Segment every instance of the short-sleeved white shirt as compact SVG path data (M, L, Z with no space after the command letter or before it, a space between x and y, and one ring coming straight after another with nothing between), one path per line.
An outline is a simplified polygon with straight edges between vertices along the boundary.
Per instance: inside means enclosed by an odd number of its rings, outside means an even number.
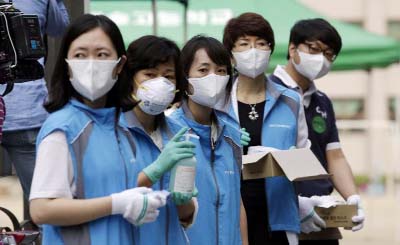
M61 131L55 131L44 138L39 145L36 157L36 163L31 187L30 200L41 198L67 198L72 199L76 192L76 188L74 180L73 168L71 154L69 150L65 133Z

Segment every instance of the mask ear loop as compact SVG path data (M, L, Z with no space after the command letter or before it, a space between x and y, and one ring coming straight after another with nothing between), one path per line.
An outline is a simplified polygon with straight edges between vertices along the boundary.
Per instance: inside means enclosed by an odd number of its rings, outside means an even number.
M299 65L301 62L301 59L299 51L300 52L301 52L298 47L297 45L295 51L296 52L298 57L299 57ZM295 59L294 55L293 57L290 57L292 64L295 64L298 65L298 64L296 64L296 63L294 59Z
M181 90L177 89L174 91L175 94L179 92ZM173 107L175 103L173 104L169 104L169 107Z
M137 103L137 105L143 105L143 101L141 101L141 100L137 98L137 96L132 93L131 96Z
M136 95L133 91L131 95L131 96L134 100L138 102L138 105L143 103ZM141 88L145 90L146 90L148 89L138 83L134 78L134 81L135 85L139 88L137 89Z
M142 85L137 84L138 88L140 88L146 91L148 91L148 88Z
M115 79L113 75L112 78L116 80L117 82L119 77L118 68L119 64L121 60L121 57L120 57L116 60L116 64L114 68L112 69L116 69L115 72L116 72L115 77ZM122 70L121 68L121 70L120 73Z
M131 96L134 100L139 101L136 95L132 93Z
M193 93L191 94L188 93L188 89L189 91L191 86L191 89L194 90L193 86L189 81L189 79L187 76L186 79L188 85L186 90L184 91L185 95L189 97L195 93L194 92L195 91L192 91Z

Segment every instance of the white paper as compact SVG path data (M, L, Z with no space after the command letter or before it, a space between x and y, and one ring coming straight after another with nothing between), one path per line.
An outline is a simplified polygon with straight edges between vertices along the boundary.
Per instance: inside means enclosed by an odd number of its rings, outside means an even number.
M267 153L277 151L278 151L280 150L272 147L258 146L252 146L248 148L248 155L253 154L263 153Z

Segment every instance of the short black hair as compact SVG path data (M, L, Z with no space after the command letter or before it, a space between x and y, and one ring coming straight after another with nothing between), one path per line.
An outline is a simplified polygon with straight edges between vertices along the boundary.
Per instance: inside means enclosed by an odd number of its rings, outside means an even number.
M181 86L179 88L182 97L187 98L188 86L188 75L197 51L201 49L204 49L211 60L216 64L221 66L226 65L227 67L227 73L230 77L229 81L226 88L227 95L229 95L232 88L232 76L233 72L231 60L232 58L231 52L227 50L223 44L215 38L202 35L196 35L188 41L182 49L181 56L181 64L184 76L182 80Z
M176 43L167 38L154 36L155 35L146 35L130 43L127 50L127 61L126 65L129 78L130 78L131 83L130 91L133 92L133 88L134 84L132 81L132 77L139 71L145 69L154 68L158 65L168 62L171 60L174 62L175 70L176 82L176 86L179 87L182 77L181 67L179 63L180 55L180 51ZM180 100L180 94L176 94L173 103Z
M334 50L335 56L339 54L342 46L342 42L341 37L335 28L327 21L321 18L317 18L313 19L307 19L301 20L295 23L295 24L291 29L289 41L289 44L292 43L296 46L307 41L320 41L328 46ZM287 59L291 58L290 57L288 52Z
M45 109L49 112L57 111L67 104L71 97L74 97L79 100L82 100L82 96L74 89L69 79L68 69L68 65L65 60L67 56L71 43L81 35L90 31L96 28L101 28L110 39L113 44L119 58L126 53L123 38L116 24L110 19L103 15L84 14L71 23L64 34L59 51L58 57L55 64L54 72L50 81L49 82L49 96L48 100L44 105ZM126 72L125 65L118 76L118 80L112 88L107 94L106 107L115 107L118 109L129 110L135 105L135 101L133 100L128 92L129 81Z

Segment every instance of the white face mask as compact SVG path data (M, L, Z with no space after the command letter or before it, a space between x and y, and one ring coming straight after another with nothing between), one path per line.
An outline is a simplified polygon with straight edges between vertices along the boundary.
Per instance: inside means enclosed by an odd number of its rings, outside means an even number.
M176 88L175 84L170 81L164 77L159 77L142 82L138 87L136 94L136 98L141 101L139 104L139 106L143 112L152 115L157 115L163 112L172 102L175 96Z
M300 58L300 62L301 63L297 64L292 59L292 63L297 71L298 72L305 77L312 81L321 77L325 75L330 71L332 63L321 53L322 54L310 54L297 50L298 53Z
M217 103L218 103L220 99L225 98L225 90L230 78L229 75L224 76L218 75L213 73L203 77L199 78L189 78L188 81L193 87L193 94L189 96L193 101L201 105L206 106L210 108L214 108Z
M254 48L250 49L245 51L239 52L232 52L236 62L236 68L238 72L246 76L254 79L259 75L265 72L269 64L270 55L272 50L267 51Z
M89 100L93 101L99 98L109 92L114 85L118 78L113 78L113 72L115 67L119 63L120 59L116 60L95 60L91 59L83 60L73 59L71 60L66 60L72 72L72 77L70 77L70 81L75 90L80 94Z

